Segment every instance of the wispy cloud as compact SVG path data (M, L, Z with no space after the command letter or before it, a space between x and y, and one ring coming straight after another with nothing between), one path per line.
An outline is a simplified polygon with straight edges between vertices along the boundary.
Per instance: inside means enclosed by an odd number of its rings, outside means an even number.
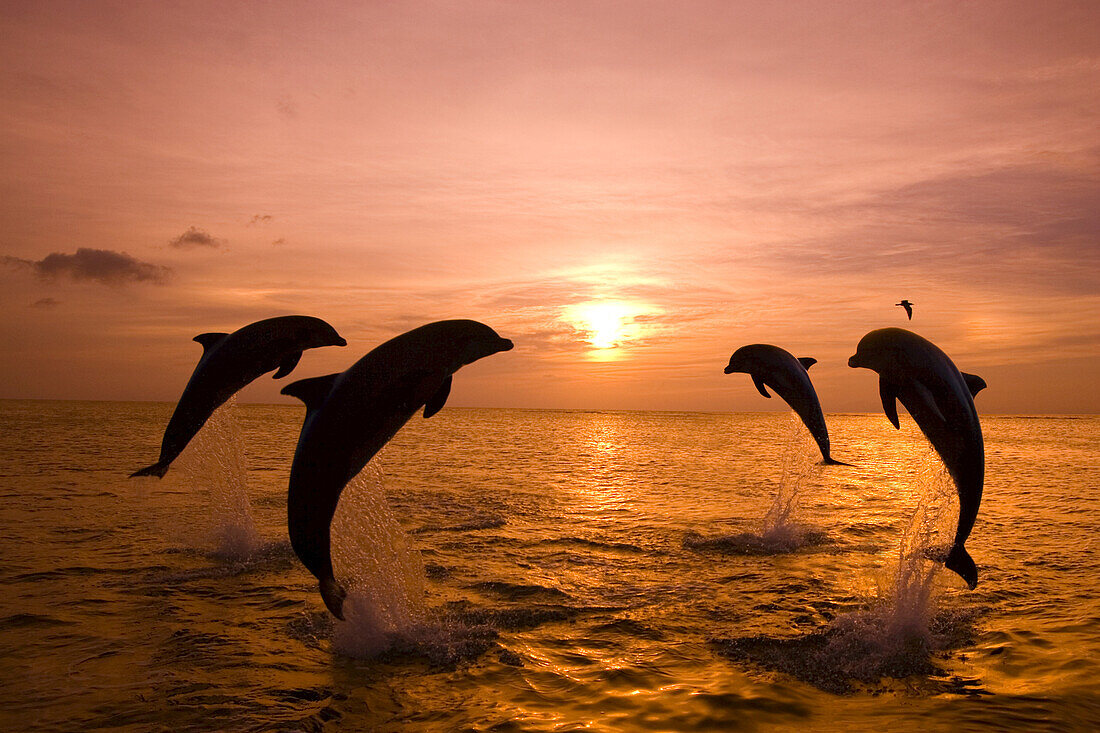
M248 224L252 226L269 223L274 219L273 215L267 214L257 214L252 216Z
M188 228L185 232L169 241L169 245L175 248L182 249L191 249L199 247L205 247L216 248L224 245L225 241L221 239L216 238L209 233L193 226Z
M60 301L50 297L43 298L31 303L29 307L40 309L51 309L60 305Z

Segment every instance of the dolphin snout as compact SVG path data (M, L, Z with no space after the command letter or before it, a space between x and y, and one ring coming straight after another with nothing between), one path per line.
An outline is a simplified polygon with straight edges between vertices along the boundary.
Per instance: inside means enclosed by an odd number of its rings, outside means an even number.
M731 366L727 366L723 369L724 374L730 374L734 372L736 370Z
M498 345L498 351L506 351L510 350L514 348L514 344L511 340L502 338Z
M347 340L342 337L338 337L338 339L332 343L338 346L343 347L347 346Z
M848 361L848 366L851 368L857 368L861 366L857 361L857 354L850 357Z

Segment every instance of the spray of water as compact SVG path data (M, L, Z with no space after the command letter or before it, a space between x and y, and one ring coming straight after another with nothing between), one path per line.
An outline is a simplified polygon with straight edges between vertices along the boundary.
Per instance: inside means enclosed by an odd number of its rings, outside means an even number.
M824 629L800 637L773 637L759 636L715 641L721 653L784 672L827 691L839 693L851 692L851 680L873 685L884 678L941 677L946 674L935 662L935 655L968 642L973 629L971 616L938 611L935 582L942 564L929 558L936 556L951 533L957 510L954 485L936 456L929 451L914 487L918 503L899 544L897 559L882 580L876 598L864 609L838 616Z
M732 554L767 555L790 553L808 546L821 545L828 541L827 534L818 528L799 522L797 518L800 499L806 487L817 481L822 469L817 463L818 449L796 414L791 412L780 439L776 443L782 458L780 478L776 494L762 520L760 533L741 533L709 537L693 532L684 537L683 546L690 549L713 549Z
M880 584L878 596L868 609L842 615L834 620L827 631L828 642L822 654L848 677L866 680L926 671L931 653L946 646L946 640L940 632L932 630L931 622L936 611L936 580L943 565L931 559L951 536L953 521L957 516L954 485L939 459L930 452L916 481L917 506L900 540L896 562Z
M795 549L810 540L817 540L820 533L796 521L800 499L806 487L820 476L822 470L815 460L818 450L796 413L790 412L782 443L782 464L780 481L775 497L762 522L761 537L765 544L779 548L789 547Z
M348 592L344 607L345 621L336 625L334 633L334 647L341 654L356 657L374 656L418 633L424 626L428 618L425 596L425 572L420 554L413 548L386 501L379 459L377 455L343 490L332 524L332 552L336 576Z
M236 399L232 397L218 408L192 440L176 463L185 484L198 492L205 492L208 500L209 523L206 533L206 542L214 547L213 554L225 560L236 562L247 560L259 549L260 544L247 491L247 467Z

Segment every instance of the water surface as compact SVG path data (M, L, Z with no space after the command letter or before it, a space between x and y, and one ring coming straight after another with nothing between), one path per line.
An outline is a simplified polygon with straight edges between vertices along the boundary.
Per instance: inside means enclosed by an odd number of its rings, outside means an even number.
M364 630L331 622L310 577L290 552L285 527L285 485L303 411L293 407L241 405L190 449L164 480L125 478L154 457L171 404L2 401L0 455L3 531L0 549L0 726L9 730L608 730L904 730L1091 729L1100 724L1100 602L1096 583L1100 418L984 417L988 472L985 499L968 548L979 566L980 584L972 593L957 576L901 554L951 536L956 502L924 440L905 416L898 432L880 415L828 415L835 455L857 467L816 467L812 442L790 415L446 409L432 420L414 418L379 457L380 470L364 472L342 512L340 563L370 568L370 540L355 529L393 523L386 556L406 563L390 585L415 597L405 636L385 636L381 655L355 658Z

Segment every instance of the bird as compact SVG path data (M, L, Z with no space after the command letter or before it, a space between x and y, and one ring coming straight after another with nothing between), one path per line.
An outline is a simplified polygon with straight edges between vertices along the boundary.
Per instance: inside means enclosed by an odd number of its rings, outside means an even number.
M906 298L901 301L895 305L898 306L903 307L907 315L909 320L912 320L913 308L912 308L914 304L907 300Z

